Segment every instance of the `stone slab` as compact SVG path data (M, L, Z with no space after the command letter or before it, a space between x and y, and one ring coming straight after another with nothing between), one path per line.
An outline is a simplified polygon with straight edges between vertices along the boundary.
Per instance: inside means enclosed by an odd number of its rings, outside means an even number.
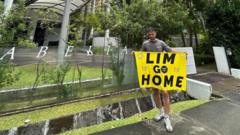
M145 112L150 110L154 108L152 101L150 96L145 97L139 98L137 99L140 107L141 112Z
M69 115L71 116L67 116L51 120L50 119L48 134L56 134L69 130L73 128L73 115Z
M45 123L46 122L40 122L42 123L33 124L25 126L19 127L18 130L18 135L34 135L32 134L37 135L41 135L43 134L43 130Z
M106 122L108 121L121 119L122 117L122 110L120 104L121 103L116 103L112 104L101 107L98 108L99 112L98 113L98 119L100 119L98 123Z
M74 126L74 128L80 128L89 126L94 125L98 124L97 123L97 109L93 109L95 110L92 110L84 112L78 114L77 121L75 119L73 124Z
M123 117L126 118L134 115L138 113L139 113L136 103L136 100L134 99L130 100L122 102L121 101L121 105L123 110Z
M5 131L0 131L0 135L8 135L9 130L8 132L8 130L3 130Z

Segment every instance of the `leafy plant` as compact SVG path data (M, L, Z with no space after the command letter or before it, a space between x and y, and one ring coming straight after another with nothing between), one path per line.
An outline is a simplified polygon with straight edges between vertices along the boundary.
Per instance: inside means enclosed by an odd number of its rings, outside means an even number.
M16 2L13 10L10 10L7 15L3 15L3 10L0 10L1 18L0 23L1 21L0 28L0 36L1 34L0 41L0 46L16 46L25 47L25 46L29 47L33 47L36 45L31 41L29 40L31 28L28 22L28 19L26 19L27 10L26 10L24 1L22 0L16 0Z
M30 102L31 103L32 103L34 98L33 97L33 96L36 91L36 89L40 82L42 77L46 72L47 71L46 69L47 63L43 61L40 59L36 65L36 71L35 69L36 73L36 76L33 84L31 89L28 94L29 94Z
M234 50L233 50L233 56L232 56L234 58L230 59L231 61L233 61L231 66L240 67L240 48L238 47L238 48L234 48ZM235 64L233 65L233 63ZM230 58L231 58L231 57ZM235 62L235 63L234 62Z
M240 1L238 0L218 0L217 2L208 9L206 14L207 16L207 21L206 25L208 29L209 41L208 39L209 46L223 46L227 48L231 48L231 50L236 50L240 45L240 38L239 40L240 32L240 24L239 26L240 18ZM240 59L238 59L238 51L233 51L233 59L231 59L231 64L240 67L240 65L236 65L236 63L240 63Z
M70 71L71 67L72 66L68 63L63 63L65 64L58 65L50 71L47 72L47 73L43 75L43 78L42 78L44 82L49 83L49 82L56 83L57 85L57 89L59 90L58 95L58 99L62 99L68 97L69 93L68 95L69 90L69 86L64 85L64 82L66 74Z
M120 49L119 47L112 50L114 51L110 53L111 59L111 63L110 67L113 72L113 76L114 75L118 86L121 86L124 79L124 69L125 59L125 55L124 53L123 58L121 58L119 57L123 55L120 55Z
M20 79L19 78L20 72L14 72L14 65L9 61L5 59L6 60L0 60L0 81L1 79L0 84L0 88L1 88L7 85L10 85L16 81Z

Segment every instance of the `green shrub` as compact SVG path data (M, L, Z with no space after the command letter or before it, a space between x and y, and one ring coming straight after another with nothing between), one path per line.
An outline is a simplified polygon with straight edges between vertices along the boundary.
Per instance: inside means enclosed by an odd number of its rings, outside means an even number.
M104 48L102 47L94 47L93 49L93 53L96 54L98 54L99 55L104 53Z
M5 60L0 60L0 81L1 79L0 84L0 88L1 88L5 86L10 85L16 81L20 79L19 78L20 72L14 72L15 70L14 66L10 61L3 59Z
M195 54L194 56L196 65L198 66L206 64L210 64L215 62L214 56L203 54Z
M230 49L234 50L240 46L240 37L239 39L240 34L239 29L240 31L240 24L239 26L240 18L240 1L238 0L219 0L207 10L206 15L206 26L208 30L208 34L209 38L208 42L210 46L223 46L227 48L232 48ZM233 51L233 58L229 61L231 61L231 65L237 66L236 63L240 63L240 59L238 57L239 53L236 53L239 51ZM238 67L240 67L239 64Z

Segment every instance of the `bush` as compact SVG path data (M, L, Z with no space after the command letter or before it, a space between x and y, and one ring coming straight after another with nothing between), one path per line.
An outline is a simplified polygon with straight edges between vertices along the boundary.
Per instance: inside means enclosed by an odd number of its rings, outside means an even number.
M198 66L206 64L210 64L215 62L214 56L203 54L195 54L194 56L196 65Z
M3 88L5 86L10 85L16 81L20 79L19 78L20 72L14 72L15 70L14 66L10 61L3 59L5 60L0 60L0 81L1 79L0 84L0 88Z
M206 22L206 26L208 29L208 34L209 38L208 42L210 46L223 46L227 48L232 48L230 49L234 50L240 46L240 37L239 39L240 33L240 24L239 26L240 18L240 1L238 0L219 0L212 6L207 10L206 15L207 17ZM239 51L233 51L233 58L230 60L232 65L236 65L236 63L240 63L240 59L236 57L240 54L236 53Z

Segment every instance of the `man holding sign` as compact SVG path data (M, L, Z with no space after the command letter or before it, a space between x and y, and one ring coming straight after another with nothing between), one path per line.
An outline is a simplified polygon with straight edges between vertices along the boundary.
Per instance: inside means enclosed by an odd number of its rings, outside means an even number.
M153 28L149 28L147 33L149 40L145 41L142 46L142 52L135 52L136 64L137 62L138 77L140 88L153 88L154 94L154 98L156 105L160 110L160 113L153 118L157 121L164 119L165 124L167 132L172 132L173 130L169 116L170 108L170 103L169 94L167 90L184 90L186 86L186 67L184 67L186 64L186 54L180 54L174 53L172 49L163 41L156 38L156 32ZM165 52L173 52L171 53L163 53ZM162 101L160 95L162 95ZM180 65L184 63L185 65ZM178 60L181 59L181 62Z

